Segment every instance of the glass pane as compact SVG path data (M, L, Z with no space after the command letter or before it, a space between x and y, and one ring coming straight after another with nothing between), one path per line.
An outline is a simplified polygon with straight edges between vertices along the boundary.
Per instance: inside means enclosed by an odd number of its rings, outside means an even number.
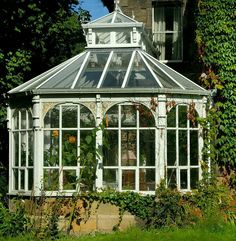
M190 170L190 183L191 189L196 189L198 184L199 178L199 169L197 168L193 168L191 169Z
M129 29L125 31L124 29L121 30L117 30L116 28L116 43L121 44L131 43L131 31L133 30Z
M44 190L47 191L58 190L59 188L59 170L55 169L45 169L44 172Z
M178 108L179 114L178 112L179 117L178 119L179 123L179 127L187 127L187 106L179 106Z
M76 188L77 180L76 171L74 170L64 170L63 173L63 189L66 190L75 190Z
M17 109L14 114L14 118L13 116L14 120L13 118L14 128L15 130L19 129L19 112Z
M96 31L96 44L109 44L110 42L110 41L111 36L110 38L110 32L104 31L106 30L99 32L97 29Z
M173 107L167 115L167 126L170 127L176 127L176 107Z
M176 164L176 131L174 130L167 130L167 165L170 166L176 166L177 162Z
M80 127L95 127L95 121L94 117L92 113L87 107L81 106L80 107Z
M188 148L187 141L187 131L183 130L179 130L179 165L180 165L184 166L188 164L187 159L187 152Z
M100 53L92 52L89 57L87 66L84 67L84 70L81 76L77 82L75 89L76 88L89 88L96 87L98 83L103 71L109 55L109 52Z
M14 190L18 190L18 169L13 169L13 179L14 177L13 182L13 188Z
M124 127L135 127L136 125L136 112L137 114L135 106L131 105L127 105L125 106L121 106L121 126Z
M116 169L104 169L103 172L103 187L106 188L112 188L114 189L118 188L118 170Z
M52 131L44 131L44 166L58 166L59 164L59 132L58 130L54 130Z
M177 187L176 176L176 169L174 168L169 168L171 169L167 169L167 184L168 188L172 188L173 189Z
M139 189L142 191L154 191L156 186L155 183L155 169L140 169L139 183L140 187Z
M33 131L29 131L28 134L28 166L33 166L34 148L34 139L33 135L34 135Z
M22 110L20 111L21 113L21 129L26 129L26 110Z
M32 190L33 188L33 181L34 183L33 174L33 169L28 169L28 190Z
M23 190L25 189L25 171L24 170L20 170L20 189Z
M27 137L26 132L21 132L21 166L26 166L26 159L27 151L26 153L27 147Z
M152 113L146 106L141 105L137 105L135 106L138 111L139 115L139 123L140 127L154 127L155 125L155 121L154 117Z
M77 166L77 131L62 131L62 165L65 166Z
M118 127L118 105L114 105L116 106L111 107L107 112L105 116L105 123L106 127Z
M59 106L58 106L48 111L44 119L44 127L47 128L59 128Z
M104 142L107 144L103 145L103 165L106 166L117 166L118 164L118 130L105 130L105 132L103 135L103 144Z
M180 188L183 189L187 189L188 187L188 182L187 184L188 181L187 175L188 176L187 170L180 170Z
M28 128L32 128L33 126L33 122L32 115L30 111L28 111Z
M131 52L127 51L127 52L116 53L116 52L112 55L112 59L111 60L106 74L103 82L101 86L102 88L106 88L110 87L115 88L121 87L124 79L131 56Z
M190 165L198 165L198 133L197 129L195 132L195 130L191 130L190 133Z
M15 132L13 133L14 143L14 147L13 145L14 149L13 147L14 155L14 161L13 165L16 166L20 165L19 164L19 132Z
M198 126L197 118L198 116L197 112L194 110L193 111L192 110L190 114L189 112L188 118L190 123L190 127L193 128L197 128Z
M137 157L136 156L136 131L131 130L126 131L122 130L121 133L121 165L124 166L136 166Z
M135 170L122 170L122 190L135 190Z
M76 128L77 126L78 107L79 106L63 106L62 109L62 127L65 128L74 128L72 127Z
M91 163L96 163L96 158L95 154L96 150L96 146L95 139L93 135L92 131L88 130L81 130L80 133L80 154L78 158L78 162L79 161L81 166L86 165L91 165Z
M143 166L155 166L155 130L140 130L140 138L139 136L140 144L139 148L140 150L140 165Z
M146 65L138 54L137 52L133 61L132 66L128 80L126 87L129 88L156 88L160 87L152 74Z

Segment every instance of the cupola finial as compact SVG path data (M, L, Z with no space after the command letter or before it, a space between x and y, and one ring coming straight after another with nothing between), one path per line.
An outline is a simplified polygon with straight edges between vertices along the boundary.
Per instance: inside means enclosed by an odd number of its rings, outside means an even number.
M119 6L118 6L120 1L118 0L114 0L115 10L119 10Z

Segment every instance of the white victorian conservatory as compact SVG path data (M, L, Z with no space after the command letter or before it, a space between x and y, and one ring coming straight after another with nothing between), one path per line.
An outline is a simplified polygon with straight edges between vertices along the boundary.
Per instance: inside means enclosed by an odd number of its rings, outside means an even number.
M10 144L9 173L9 194L36 195L41 195L42 191L49 195L55 195L59 193L69 196L75 192L78 181L83 165L80 161L81 145L94 145L94 148L103 146L103 135L105 130L109 145L103 148L103 154L93 159L96 164L96 180L93 189L113 188L119 191L127 190L148 193L152 193L163 178L168 186L185 191L195 188L198 181L201 177L200 159L203 142L200 127L196 120L197 115L205 118L208 92L185 77L163 64L147 53L146 37L143 28L143 24L125 15L117 8L115 11L99 19L83 25L86 36L87 46L85 51L10 91L10 103L8 109L8 123ZM95 142L90 143L85 139L95 127L101 126L102 122L104 127L97 130Z

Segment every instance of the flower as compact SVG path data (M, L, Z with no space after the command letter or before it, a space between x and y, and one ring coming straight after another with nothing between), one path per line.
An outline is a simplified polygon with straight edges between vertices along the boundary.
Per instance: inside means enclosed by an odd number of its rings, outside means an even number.
M54 130L52 133L52 137L58 137L59 135L59 131L58 130Z
M76 142L76 137L72 135L73 136L69 136L68 138L68 142L71 144L77 143Z

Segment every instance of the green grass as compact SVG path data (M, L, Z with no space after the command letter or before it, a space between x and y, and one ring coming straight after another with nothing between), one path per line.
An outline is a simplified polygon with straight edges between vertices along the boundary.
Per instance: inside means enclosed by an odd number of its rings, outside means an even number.
M232 225L210 225L206 224L204 225L200 225L194 228L176 229L169 229L153 230L145 231L138 229L131 229L124 232L115 232L108 234L103 234L99 233L91 235L85 235L80 237L70 236L61 237L58 241L111 241L146 241L208 241L236 241L236 226ZM1 241L28 241L33 241L38 240L34 237L24 236L23 237L7 238L0 238Z

